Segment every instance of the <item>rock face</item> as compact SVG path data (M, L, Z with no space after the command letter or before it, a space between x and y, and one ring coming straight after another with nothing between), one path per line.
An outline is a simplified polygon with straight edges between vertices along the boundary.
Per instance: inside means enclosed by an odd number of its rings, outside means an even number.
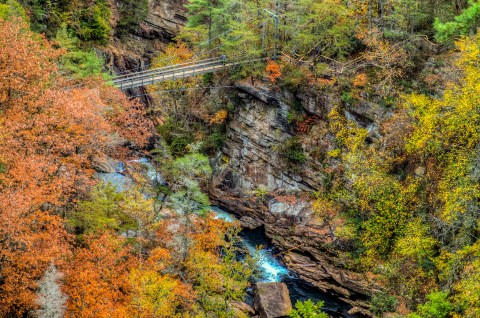
M257 283L254 290L255 296L254 301L255 309L259 314L261 318L274 318L287 317L292 309L292 306L287 286L283 283Z
M327 169L335 170L336 164L335 158L329 158L323 161L318 158L335 149L333 137L327 129L326 116L335 102L331 96L294 96L286 92L274 92L261 84L253 85L248 82L237 84L241 90L235 101L236 107L227 125L227 141L214 166L214 176L210 193L212 199L219 205L237 213L244 227L252 228L263 226L268 237L282 250L288 268L298 273L301 278L311 283L325 292L337 295L340 299L357 308L357 312L369 316L367 299L380 288L366 275L347 269L338 246L335 229L342 224L342 220L331 221L321 220L313 214L311 203L311 193L318 190L328 178ZM318 119L307 139L301 139L303 150L307 154L305 163L290 165L286 161L282 146L293 136L292 125L288 122L292 108L300 106L304 111ZM350 114L351 120L363 127L368 127L374 139L377 130L376 121L386 115L365 107L357 109L355 115Z
M127 35L121 38L116 38L105 48L101 50L106 59L109 68L118 73L126 70L139 69L148 67L151 59L163 51L167 44L171 43L174 38L185 24L187 20L186 15L187 13L184 4L187 2L183 0L178 1L172 0L148 0L149 12L147 18L140 23L139 27L135 33Z

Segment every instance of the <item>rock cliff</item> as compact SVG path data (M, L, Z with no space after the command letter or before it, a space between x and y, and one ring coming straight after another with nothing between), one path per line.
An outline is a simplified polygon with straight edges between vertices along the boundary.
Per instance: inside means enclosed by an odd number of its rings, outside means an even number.
M306 92L297 97L285 90L272 91L267 84L258 83L254 85L246 81L237 84L239 90L235 99L236 108L232 113L227 126L227 141L216 160L211 191L211 196L217 204L239 214L244 227L254 228L264 226L266 234L273 242L283 250L284 259L288 267L299 274L302 278L328 293L339 295L340 299L352 305L355 312L369 316L367 299L380 288L366 275L347 269L336 246L335 229L341 221L329 222L319 220L313 213L311 203L311 194L321 188L322 183L328 179L327 171L335 168L335 159L318 160L334 148L333 137L327 130L326 116L336 101L333 96L319 96ZM293 108L300 106L305 113L316 118L316 123L306 138L301 138L303 150L306 154L305 162L296 164L286 163L283 144L293 137L294 131L289 119ZM365 113L360 108L357 113L350 115L350 119L370 130L373 138L376 133L375 119L382 118L386 114L378 113L371 114L371 108L365 107Z
M149 12L147 17L140 24L136 32L127 35L121 38L115 38L106 48L102 50L106 57L107 61L107 66L116 72L147 67L152 58L162 51L167 44L171 43L173 39L185 24L187 20L186 15L187 13L184 4L187 2L183 0L178 1L172 0L148 0Z

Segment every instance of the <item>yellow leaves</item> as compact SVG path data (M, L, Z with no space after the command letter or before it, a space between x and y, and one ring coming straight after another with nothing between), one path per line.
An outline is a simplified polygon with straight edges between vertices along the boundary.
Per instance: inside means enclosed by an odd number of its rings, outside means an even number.
M153 59L151 65L151 69L160 68L177 64L187 63L195 60L194 53L183 41L178 43L168 45L164 52ZM186 89L187 88L194 87L198 82L199 76L195 77L192 77L188 79L175 80L167 81L160 83L148 86L148 92L154 92L160 90L173 90L177 89L181 87Z
M189 287L183 284L180 280L169 275L161 275L155 270L140 267L132 270L129 276L129 281L132 287L132 292L133 296L131 310L131 317L143 317L147 318L152 317L177 317L177 308L184 303L191 297L191 291Z
M214 116L210 118L209 124L211 125L216 124L220 124L224 123L227 118L228 114L228 111L224 110L219 110L221 111L217 111Z
M458 215L470 212L471 208L480 198L480 188L477 181L473 179L472 174L474 162L477 158L475 149L480 142L480 132L478 128L480 124L480 38L478 35L472 38L466 38L456 43L461 51L457 64L463 70L463 76L459 82L450 83L446 89L443 97L437 99L428 97L424 95L413 94L405 97L407 107L411 112L411 116L416 120L415 129L406 146L406 151L424 158L431 157L435 159L438 171L441 171L431 181L438 182L438 191L435 195L441 206L438 211L443 220L450 222L454 221Z
M440 278L452 285L455 292L454 299L459 305L465 309L463 317L470 318L475 318L480 316L480 287L480 242L477 242L472 245L464 247L454 253L443 250L441 254L436 261L436 265L440 272Z
M335 158L339 158L341 155L341 150L339 149L335 149L330 151L326 154L330 157Z
M456 42L456 47L462 52L461 57L457 60L457 65L463 69L476 68L478 69L480 66L480 34L477 34L471 37L465 37L460 40Z
M437 243L435 239L428 235L428 228L420 219L416 218L416 219L408 223L406 226L405 232L402 238L397 241L395 247L395 252L398 256L403 257L410 257L415 259L420 258L426 256L433 256L434 252L434 248Z
M361 148L365 145L365 140L368 136L368 132L366 129L357 127L352 123L347 121L344 116L342 116L337 108L334 108L328 115L329 122L331 131L335 134L338 141L348 148L351 152L355 152Z

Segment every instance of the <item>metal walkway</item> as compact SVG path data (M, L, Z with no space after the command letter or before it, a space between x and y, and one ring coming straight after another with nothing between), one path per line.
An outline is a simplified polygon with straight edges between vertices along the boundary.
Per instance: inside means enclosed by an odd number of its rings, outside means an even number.
M119 76L112 78L113 85L123 90L149 85L165 81L172 80L182 79L207 73L211 73L222 70L229 67L254 62L262 60L263 59L252 60L236 61L228 60L224 58L214 58L186 63L178 64L166 67L144 71Z

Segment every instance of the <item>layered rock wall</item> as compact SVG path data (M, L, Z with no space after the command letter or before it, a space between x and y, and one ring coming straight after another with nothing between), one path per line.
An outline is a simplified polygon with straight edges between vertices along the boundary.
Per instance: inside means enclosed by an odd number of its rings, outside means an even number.
M319 190L326 178L325 170L335 165L334 159L327 162L319 160L312 152L319 151L326 153L334 148L333 135L328 132L326 120L326 116L335 102L333 98L304 93L299 97L285 91L273 91L261 83L254 85L248 82L237 83L239 90L235 100L236 108L232 113L227 126L227 140L214 165L214 176L210 195L216 203L240 215L243 226L251 228L264 226L267 236L282 249L285 262L289 268L323 291L337 295L343 300L355 307L355 311L369 315L367 300L373 293L379 291L379 287L366 275L345 268L341 255L335 247L335 229L338 224L322 221L314 215L311 204L313 192ZM290 111L300 103L302 111L319 119L313 129L319 130L310 133L308 138L302 138L302 145L307 156L306 162L294 165L287 163L281 145L294 135L293 128L289 121ZM364 128L368 125L372 135L376 133L376 123L367 112L352 115L351 119ZM376 114L380 119L383 114Z

